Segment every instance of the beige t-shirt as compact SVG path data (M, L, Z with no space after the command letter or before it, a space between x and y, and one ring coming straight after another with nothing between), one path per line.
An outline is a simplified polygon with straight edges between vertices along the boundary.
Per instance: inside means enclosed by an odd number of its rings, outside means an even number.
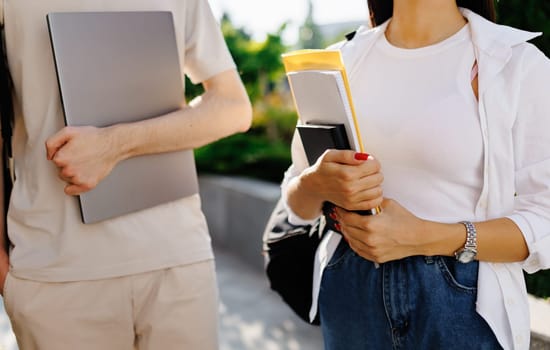
M195 82L200 82L235 66L223 40L218 24L211 12L207 0L119 0L113 1L91 0L0 0L3 4L5 30L9 64L14 83L15 95L15 108L14 153L16 178L8 215L8 233L13 246L10 256L12 272L17 277L42 281L70 281L98 279L132 274L205 260L213 257L206 222L200 207L200 197L196 195L163 205L96 224L85 225L81 223L77 197L66 196L63 191L65 184L57 176L57 168L46 159L45 140L64 126L56 77L46 23L46 13L61 11L120 11L165 10L173 12L177 36L182 71Z

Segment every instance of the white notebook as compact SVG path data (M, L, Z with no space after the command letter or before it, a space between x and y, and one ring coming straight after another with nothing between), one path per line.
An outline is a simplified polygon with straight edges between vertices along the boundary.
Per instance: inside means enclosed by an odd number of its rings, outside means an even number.
M289 72L287 74L292 90L296 107L300 120L304 124L344 124L349 140L350 145L353 150L360 151L360 144L358 138L350 102L347 96L346 88L340 71L334 70L302 70L304 71Z

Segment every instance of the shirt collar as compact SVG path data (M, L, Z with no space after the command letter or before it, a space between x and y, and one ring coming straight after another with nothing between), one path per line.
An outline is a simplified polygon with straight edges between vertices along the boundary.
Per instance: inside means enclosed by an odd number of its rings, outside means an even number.
M472 11L468 9L462 8L460 10L471 26L472 40L477 48L484 53L494 58L507 59L510 53L511 48L517 45L532 39L541 35L542 33L535 33L517 29L507 26L495 24Z

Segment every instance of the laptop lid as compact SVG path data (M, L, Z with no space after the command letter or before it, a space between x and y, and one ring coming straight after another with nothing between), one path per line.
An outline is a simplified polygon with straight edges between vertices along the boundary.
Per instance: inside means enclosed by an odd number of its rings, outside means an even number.
M133 122L165 114L181 108L184 98L183 86L172 14L168 12L66 12L48 14L47 19L66 125L75 126L91 125L101 127L119 123ZM83 223L92 223L152 207L198 193L198 183L192 149L181 151L135 157L121 162L113 170L96 188L79 196Z

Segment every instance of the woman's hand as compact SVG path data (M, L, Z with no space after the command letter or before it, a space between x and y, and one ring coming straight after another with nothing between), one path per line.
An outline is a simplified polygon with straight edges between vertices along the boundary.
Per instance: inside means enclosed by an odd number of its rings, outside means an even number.
M322 155L315 164L304 171L300 177L300 187L311 196L316 196L320 202L328 201L348 210L368 210L379 206L382 202L382 190L381 186L383 179L380 163L375 159L366 154L347 150L329 150Z
M389 199L384 199L381 206L383 211L378 215L362 216L340 208L335 209L336 218L339 222L341 230L351 249L364 258L377 263L382 263L415 255L425 255L425 244L429 244L429 237L423 234L425 221L417 217L407 210L396 201Z

